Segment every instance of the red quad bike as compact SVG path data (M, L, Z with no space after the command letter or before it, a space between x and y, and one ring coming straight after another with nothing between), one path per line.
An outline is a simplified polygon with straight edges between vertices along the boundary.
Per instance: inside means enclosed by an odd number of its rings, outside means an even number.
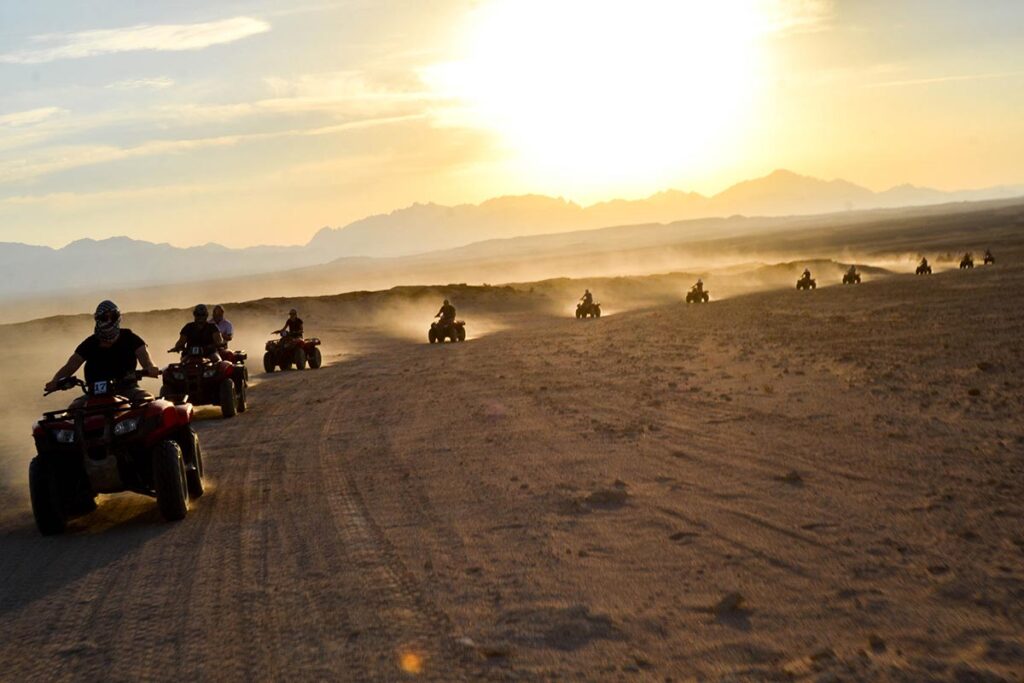
M38 529L44 535L59 534L65 530L68 519L88 513L95 509L97 494L130 491L155 498L162 516L171 522L186 517L190 501L203 495L203 460L198 437L192 428L192 405L148 397L134 402L116 392L114 381L99 381L88 385L76 377L58 379L58 391L81 387L86 396L67 409L48 412L34 425L33 435L37 451L29 466L29 484L32 508Z
M801 278L797 281L796 286L796 290L811 290L816 289L816 280L808 276L801 276Z
M581 319L590 317L597 318L601 318L601 312L600 303L597 302L588 304L584 302L579 302L577 305L575 315L577 319Z
M189 348L184 351L180 362L169 365L163 373L163 384L159 396L180 401L188 400L194 405L215 405L221 408L223 417L230 418L247 409L247 371L244 365L246 354L240 351L231 353L234 362L224 359L215 362L205 355L202 348Z
M306 368L317 369L322 366L322 354L319 348L321 341L317 338L305 338L282 335L280 339L267 341L263 360L264 368L267 373L274 373L276 366L283 370L288 370L294 365L295 369L301 370Z
M695 304L708 303L710 299L709 291L697 288L697 286L693 286L686 294L686 304L694 303Z
M454 321L433 321L428 332L428 339L431 344L436 343L444 343L446 339L452 342L462 342L466 340L465 322L461 320Z

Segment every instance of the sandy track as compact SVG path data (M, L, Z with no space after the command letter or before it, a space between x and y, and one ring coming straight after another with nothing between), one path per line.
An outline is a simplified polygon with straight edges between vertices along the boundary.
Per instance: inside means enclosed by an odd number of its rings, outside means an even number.
M877 281L859 287L765 293L701 307L669 306L591 321L508 318L509 329L462 345L439 347L385 339L372 354L348 357L320 371L269 376L252 391L252 411L232 421L203 420L200 428L214 487L181 524L163 524L149 500L114 496L62 538L39 538L26 512L7 516L0 527L0 661L10 679L279 679L402 680L402 662L428 680L491 679L642 680L695 679L972 680L1024 680L1024 422L1023 269L1001 268ZM720 609L712 608L731 593L743 597Z

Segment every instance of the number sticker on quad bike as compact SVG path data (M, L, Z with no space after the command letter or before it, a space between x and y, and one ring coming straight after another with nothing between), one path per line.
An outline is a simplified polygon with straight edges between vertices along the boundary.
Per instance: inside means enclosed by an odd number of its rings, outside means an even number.
M94 383L93 390L94 395L103 395L107 394L108 390L108 381L99 381Z

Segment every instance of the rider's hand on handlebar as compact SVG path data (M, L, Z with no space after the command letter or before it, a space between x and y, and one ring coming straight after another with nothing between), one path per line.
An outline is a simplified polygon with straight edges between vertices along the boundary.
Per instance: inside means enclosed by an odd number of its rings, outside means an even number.
M59 387L58 382L54 381L50 381L45 384L44 388L44 392L48 392L46 393L57 391Z
M145 376L156 378L154 377L159 377L161 373L160 369L154 366L144 370Z

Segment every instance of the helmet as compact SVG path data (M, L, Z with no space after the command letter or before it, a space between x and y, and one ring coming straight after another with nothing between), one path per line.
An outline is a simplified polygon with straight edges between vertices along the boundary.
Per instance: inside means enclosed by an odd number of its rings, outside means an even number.
M206 320L209 316L209 312L207 306L204 304L199 304L194 307L193 312L193 316L198 319Z
M448 299L444 299L443 304L446 305L450 305L450 303Z
M289 315L297 315L297 309L293 308L289 310Z

